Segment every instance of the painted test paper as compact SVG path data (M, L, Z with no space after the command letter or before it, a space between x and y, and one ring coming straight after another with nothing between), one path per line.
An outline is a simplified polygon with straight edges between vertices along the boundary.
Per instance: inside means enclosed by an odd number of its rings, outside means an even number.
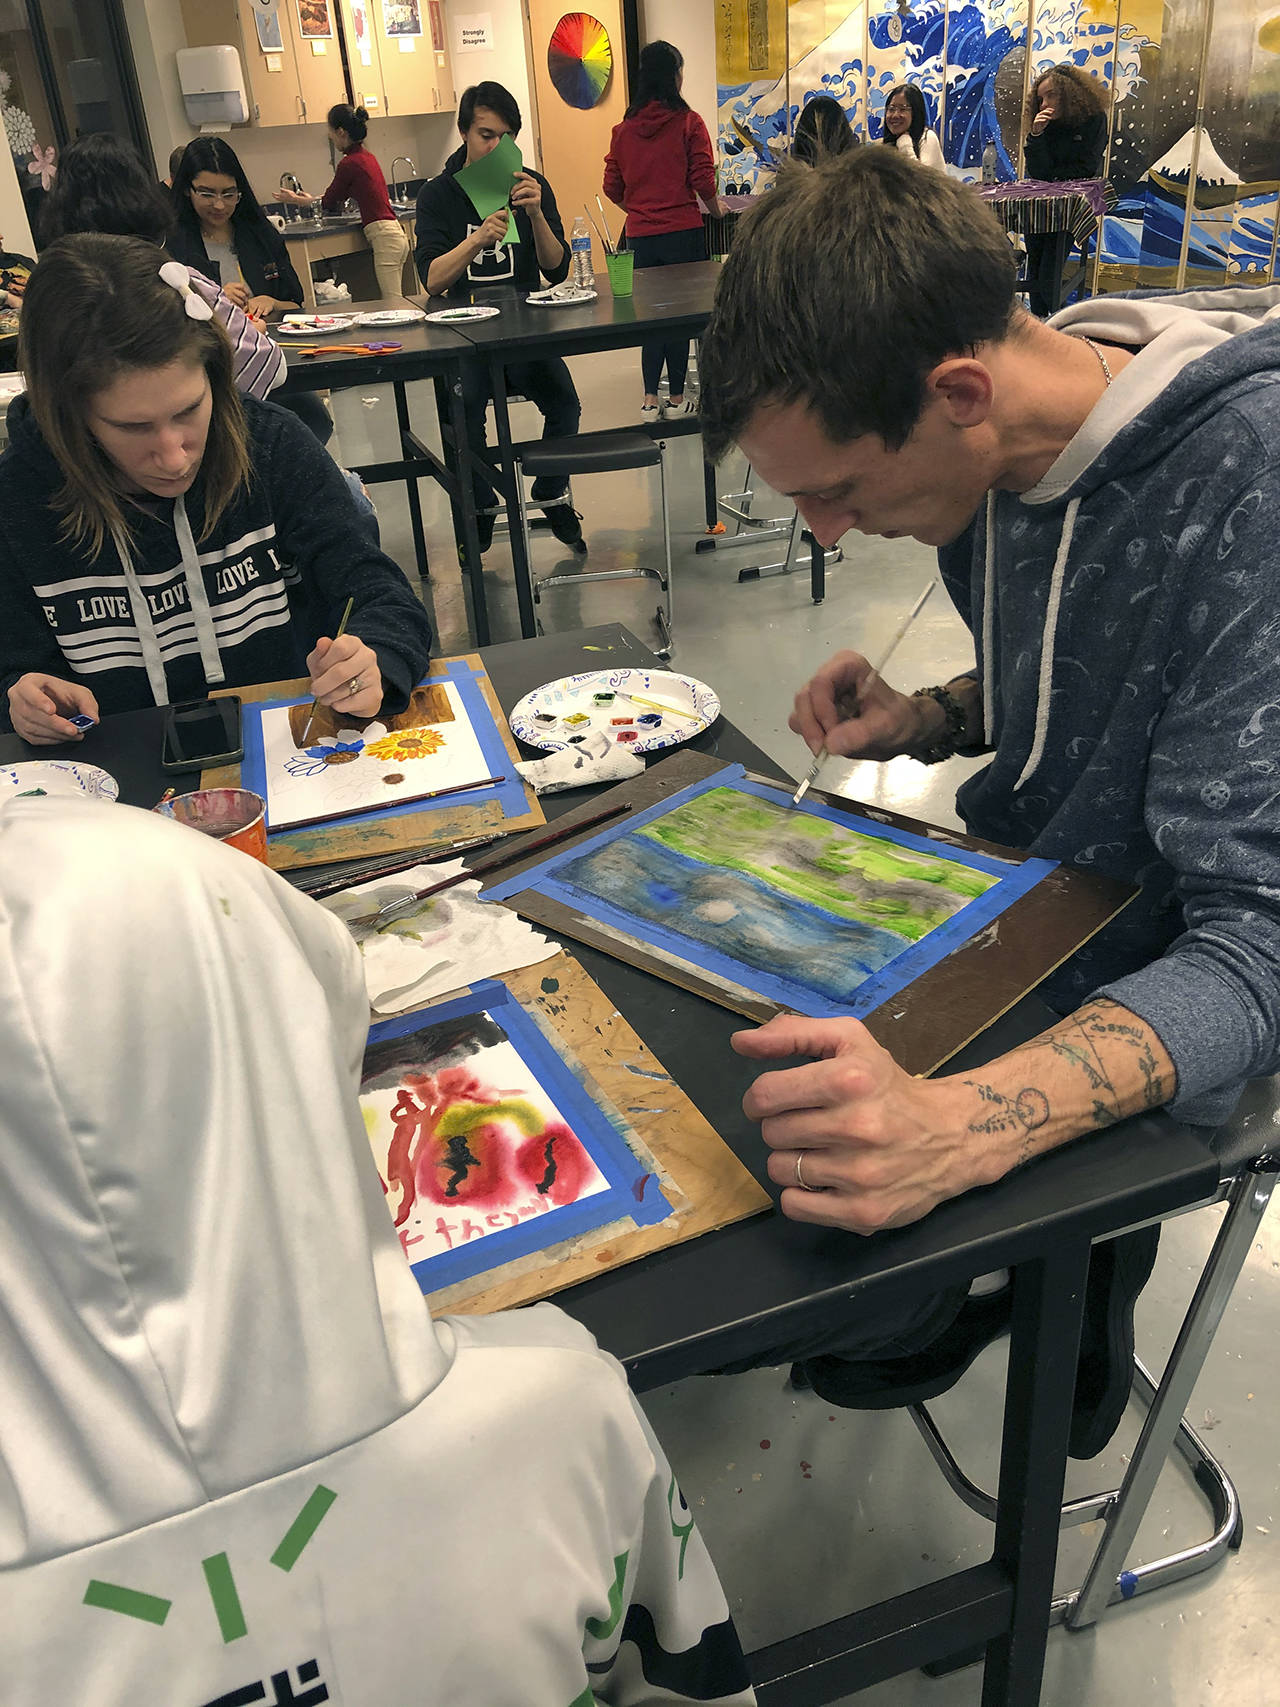
M546 1219L548 1244L563 1235L555 1230L556 1211L608 1190L608 1181L541 1081L494 1015L483 1012L462 1015L369 1045L359 1097L368 1134L400 1240L413 1266L528 1221Z

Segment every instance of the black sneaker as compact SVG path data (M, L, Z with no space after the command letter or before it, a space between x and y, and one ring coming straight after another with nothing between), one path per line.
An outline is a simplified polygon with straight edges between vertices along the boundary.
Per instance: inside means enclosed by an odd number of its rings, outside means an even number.
M492 542L497 511L492 509L478 510L476 518L479 550L481 555L488 550ZM459 533L456 540L459 563L465 567L466 561L466 549L463 536Z
M544 505L544 513L554 535L561 542L571 547L574 551L585 554L588 549L580 527L581 516L568 501Z

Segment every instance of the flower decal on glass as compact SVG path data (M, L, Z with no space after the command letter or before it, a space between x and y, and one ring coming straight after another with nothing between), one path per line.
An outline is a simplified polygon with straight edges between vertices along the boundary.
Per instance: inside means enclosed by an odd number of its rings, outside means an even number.
M328 767L352 762L361 754L365 744L361 741L345 743L331 737L323 737L314 745L285 760L285 769L292 776L301 777L319 775Z
M406 760L429 757L445 746L445 737L434 728L420 728L393 732L381 739L367 744L365 750L370 756L383 761L402 762Z

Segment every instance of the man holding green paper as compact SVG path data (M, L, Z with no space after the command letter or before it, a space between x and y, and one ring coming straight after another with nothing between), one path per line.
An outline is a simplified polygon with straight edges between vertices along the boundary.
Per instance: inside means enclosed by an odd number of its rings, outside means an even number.
M426 291L436 295L500 284L528 290L562 282L570 270L570 253L552 189L541 175L525 167L514 140L523 122L517 102L503 85L488 80L467 89L461 98L457 121L464 143L448 160L442 173L422 186L417 200L415 261ZM546 358L507 366L508 390L530 398L544 417L544 438L576 434L582 409L569 370L561 358ZM534 481L531 499L544 510L556 538L585 552L579 517L568 501L567 481L553 478ZM471 449L484 453L486 412L491 393L487 374L475 363L464 379L464 403ZM487 480L475 479L481 551L490 545L498 500Z

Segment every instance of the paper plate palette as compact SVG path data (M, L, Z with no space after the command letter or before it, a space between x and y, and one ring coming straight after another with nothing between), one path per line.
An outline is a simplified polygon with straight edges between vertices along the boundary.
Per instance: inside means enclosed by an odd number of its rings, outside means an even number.
M463 305L430 312L425 315L426 320L432 323L445 324L486 319L497 316L500 312L497 306L490 305Z
M371 311L362 313L356 317L361 327L383 327L404 325L418 322L427 318L422 310L415 308L407 308L381 311Z
M598 293L593 289L576 289L567 290L560 286L529 293L526 300L529 304L539 306L576 306L596 300Z
M24 797L80 795L105 802L113 802L118 798L119 785L111 775L99 767L62 760L37 760L0 768L0 800Z
M587 744L588 736L603 731L618 744L640 753L663 749L690 740L708 729L720 715L720 699L705 683L675 672L619 668L583 673L548 683L523 697L513 709L509 721L513 733L525 743L554 752Z
M275 329L278 334L294 336L312 336L318 333L334 333L348 330L356 325L359 317L354 315L298 315L285 318Z

